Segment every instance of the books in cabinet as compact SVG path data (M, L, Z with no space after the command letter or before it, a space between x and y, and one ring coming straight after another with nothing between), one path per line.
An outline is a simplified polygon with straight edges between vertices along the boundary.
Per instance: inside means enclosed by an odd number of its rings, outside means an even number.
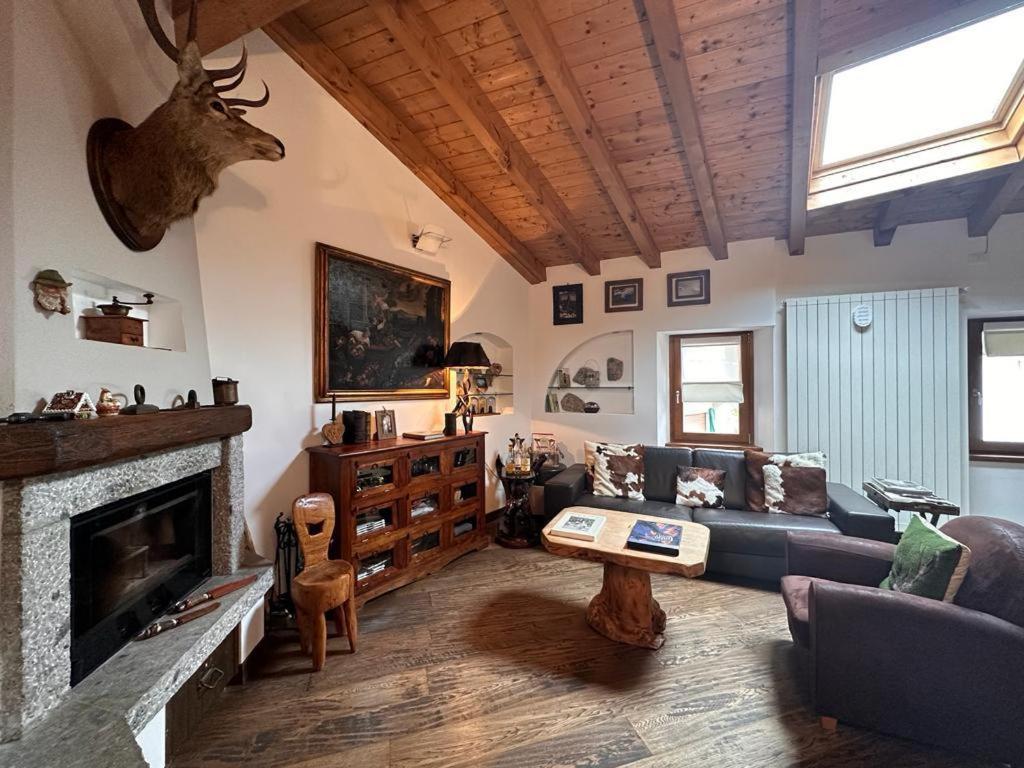
M594 541L599 534L606 520L606 516L576 512L565 514L550 531L552 535L586 541Z

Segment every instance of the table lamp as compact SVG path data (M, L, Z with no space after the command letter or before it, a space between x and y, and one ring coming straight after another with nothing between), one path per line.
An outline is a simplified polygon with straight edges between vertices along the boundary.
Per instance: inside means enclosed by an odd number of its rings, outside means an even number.
M454 435L457 429L455 419L457 414L461 413L464 427L467 433L473 430L473 414L469 407L470 378L469 371L474 369L483 370L489 369L491 364L481 344L474 342L458 341L452 343L442 365L449 370L463 370L463 376L457 383L457 402L451 413L446 415L444 433L449 436Z

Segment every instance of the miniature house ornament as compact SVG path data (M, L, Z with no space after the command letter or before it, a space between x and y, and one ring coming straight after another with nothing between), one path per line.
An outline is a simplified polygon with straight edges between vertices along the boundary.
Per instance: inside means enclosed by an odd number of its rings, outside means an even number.
M89 418L97 412L88 394L84 392L77 392L73 390L67 390L54 395L41 413L46 414L71 413L79 419Z
M48 269L38 272L32 283L36 305L45 312L58 312L65 315L71 313L71 308L68 295L68 288L73 284L66 282L57 270Z

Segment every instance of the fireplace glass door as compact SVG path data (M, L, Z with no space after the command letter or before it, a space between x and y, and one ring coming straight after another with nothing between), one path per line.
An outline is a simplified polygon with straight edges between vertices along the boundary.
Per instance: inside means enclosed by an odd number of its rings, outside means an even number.
M72 518L71 543L72 577L72 685L76 684L185 594L193 589L211 574L211 479L208 471Z

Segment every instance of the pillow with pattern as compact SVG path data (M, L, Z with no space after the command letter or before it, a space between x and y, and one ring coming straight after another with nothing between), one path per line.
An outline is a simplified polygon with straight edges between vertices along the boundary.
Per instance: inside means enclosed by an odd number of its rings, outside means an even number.
M584 445L588 463L588 473L592 473L593 483L593 494L601 496L625 498L641 501L645 500L644 493L644 448L643 444L627 445L588 442ZM590 456L594 457L590 465Z
M725 471L701 467L693 467L679 466L677 471L676 496L676 504L691 507L714 508L724 508Z
M817 467L777 465L768 462L763 469L765 488L764 493L768 512L799 515L825 516L828 507L825 469Z
M747 509L751 511L765 512L769 511L765 498L765 487L764 466L770 463L777 466L816 467L827 469L827 459L825 454L821 452L795 453L789 454L770 454L753 450L745 450L745 461L747 477L746 488L746 499Z

